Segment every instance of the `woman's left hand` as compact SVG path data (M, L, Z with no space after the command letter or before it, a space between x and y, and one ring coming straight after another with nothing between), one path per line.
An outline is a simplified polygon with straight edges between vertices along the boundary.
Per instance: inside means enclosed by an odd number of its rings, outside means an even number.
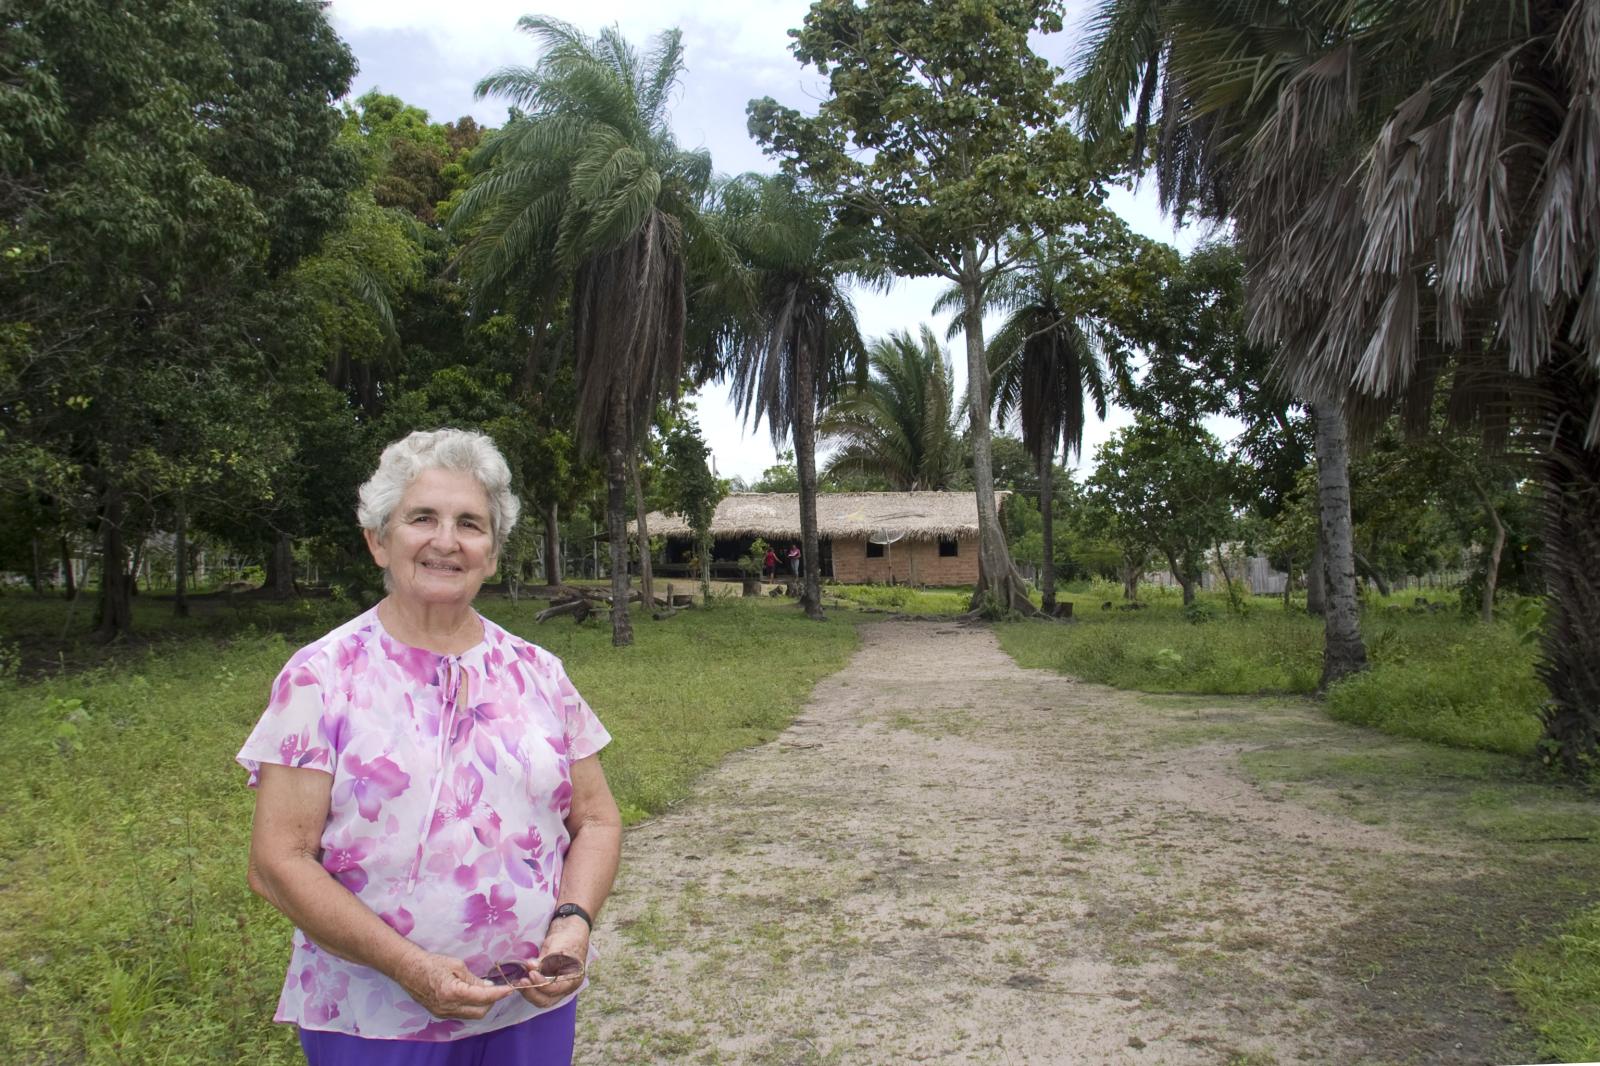
M584 964L584 969L568 977L547 983L521 989L523 997L538 1007L550 1008L579 989L582 983L587 965L590 932L586 923L579 917L564 917L551 924L540 950L540 957L545 958L554 955L565 955Z

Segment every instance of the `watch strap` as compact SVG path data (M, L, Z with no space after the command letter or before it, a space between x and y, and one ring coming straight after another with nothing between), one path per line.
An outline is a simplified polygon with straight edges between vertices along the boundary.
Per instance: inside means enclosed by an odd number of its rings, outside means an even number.
M592 932L593 926L593 919L585 909L576 903L567 902L560 905L556 908L552 916L551 921L570 916L576 916L582 919Z

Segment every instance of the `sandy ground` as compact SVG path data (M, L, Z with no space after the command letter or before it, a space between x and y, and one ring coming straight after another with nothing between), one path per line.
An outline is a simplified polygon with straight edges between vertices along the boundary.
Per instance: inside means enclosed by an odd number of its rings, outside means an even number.
M602 956L580 1008L580 1062L1081 1064L1504 1062L1511 1006L1484 981L1433 996L1440 974L1396 964L1385 943L1399 926L1373 902L1393 894L1438 899L1484 872L1465 845L1361 823L1252 780L1239 764L1240 733L1318 736L1320 711L1286 702L1212 700L1163 715L1137 696L1015 666L988 630L936 623L886 622L867 627L865 645L844 670L819 684L807 709L776 742L730 757L673 813L628 832L622 872L595 939Z

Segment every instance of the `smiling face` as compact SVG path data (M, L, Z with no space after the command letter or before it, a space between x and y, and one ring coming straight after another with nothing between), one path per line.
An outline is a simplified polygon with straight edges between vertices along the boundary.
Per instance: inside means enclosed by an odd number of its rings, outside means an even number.
M490 508L487 493L471 473L437 468L425 470L409 485L380 537L366 529L366 541L376 563L387 572L391 597L414 601L420 606L471 603L483 581L495 571L497 560L490 525Z

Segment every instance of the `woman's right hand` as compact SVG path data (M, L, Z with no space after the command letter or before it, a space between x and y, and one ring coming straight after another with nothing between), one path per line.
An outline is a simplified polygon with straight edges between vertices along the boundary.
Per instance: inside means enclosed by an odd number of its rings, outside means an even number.
M483 1018L493 1005L517 991L511 987L495 985L470 973L462 960L439 954L420 952L402 968L396 979L412 999L436 1018L474 1020Z

